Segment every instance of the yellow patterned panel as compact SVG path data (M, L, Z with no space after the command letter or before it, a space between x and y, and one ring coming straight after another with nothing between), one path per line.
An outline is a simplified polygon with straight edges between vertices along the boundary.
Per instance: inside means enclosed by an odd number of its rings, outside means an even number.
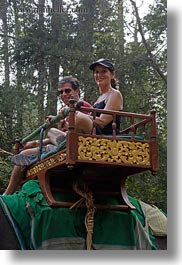
M34 175L38 173L43 170L48 169L49 167L54 165L65 160L66 158L66 153L60 153L62 154L58 154L42 162L37 165L36 165L28 170L26 174L26 177L28 177L32 175Z
M126 163L141 165L150 165L149 152L149 144L147 143L118 140L102 139L98 139L96 138L79 136L78 158L82 160L99 161L109 162Z

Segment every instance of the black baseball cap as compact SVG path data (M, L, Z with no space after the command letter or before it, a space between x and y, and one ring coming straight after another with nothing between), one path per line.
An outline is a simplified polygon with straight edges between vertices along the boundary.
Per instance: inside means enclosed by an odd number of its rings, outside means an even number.
M116 70L115 69L114 66L111 62L111 61L107 59L102 58L98 60L90 65L89 69L92 70L94 70L97 65L101 65L107 68L112 71Z

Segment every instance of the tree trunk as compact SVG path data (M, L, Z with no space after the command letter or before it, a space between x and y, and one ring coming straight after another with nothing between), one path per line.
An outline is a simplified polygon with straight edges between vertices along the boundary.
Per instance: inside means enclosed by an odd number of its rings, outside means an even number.
M16 98L16 126L15 130L17 134L18 137L21 137L23 134L23 110L24 100L22 82L22 77L21 66L17 60L16 63L16 71L17 69L16 76ZM13 2L15 21L15 51L19 50L17 48L19 41L19 37L21 30L20 28L19 15L18 16L16 1L14 0Z
M39 14L38 27L38 38L39 52L37 65L38 75L38 94L37 98L38 114L38 124L40 124L44 123L45 119L44 102L45 96L46 76L46 70L44 60L44 44L46 40L45 41L44 26L44 15L41 11ZM44 7L45 1L46 0L39 0L39 8Z
M8 141L12 140L13 131L12 128L12 116L13 114L12 109L13 107L11 103L10 105L10 97L11 93L10 82L10 74L9 55L9 51L8 32L7 11L7 5L6 1L3 1L1 8L2 12L1 13L2 23L4 36L3 37L3 46L2 50L4 65L4 70L5 68L4 74L5 72L4 79L4 83L3 88L4 86L3 97L3 113L2 117L4 125L5 130L7 134Z
M58 45L57 45L59 40L61 39L61 25L62 27L61 20L61 14L52 13L51 24L51 52L52 50L51 55L49 63L49 78L48 82L49 82L48 86L47 105L47 111L46 109L47 114L55 115L57 112L57 89L59 77L60 57L56 54L58 53L57 49ZM58 10L60 6L60 1L56 0L52 0L52 6L54 10Z
M152 54L152 52L145 38L143 30L141 23L140 17L139 16L138 9L135 2L136 1L130 0L134 8L136 15L136 20L138 25L138 29L140 33L142 40L143 43L146 49L146 50L151 62L151 64L154 69L164 82L166 86L167 84L167 79L165 75L164 75L160 69L159 65L157 63L154 58Z
M123 66L124 58L124 23L123 6L123 0L118 0L118 33L117 37L119 41L118 45L117 68L118 69L117 72L119 73L118 77L121 90L124 90L125 85L124 70L124 64Z

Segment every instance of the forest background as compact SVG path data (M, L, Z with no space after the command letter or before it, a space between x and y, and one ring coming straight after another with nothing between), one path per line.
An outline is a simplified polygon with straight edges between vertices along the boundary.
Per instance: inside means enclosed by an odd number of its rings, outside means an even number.
M167 208L167 72L167 0L152 0L147 13L141 14L143 4L142 0L75 0L71 1L49 0L0 0L0 194L4 191L10 176L12 165L10 161L12 150L12 143L17 137L22 138L26 136L36 128L45 122L45 117L49 114L55 115L58 109L57 90L58 79L66 75L72 75L77 77L81 83L82 96L92 104L98 96L98 91L89 67L92 62L100 58L107 58L113 61L116 67L116 75L119 82L119 88L124 98L124 111L148 114L154 106L157 112L158 137L159 147L159 171L155 177L149 172L129 177L127 181L127 190L129 195L142 200L150 204L154 204L166 212Z

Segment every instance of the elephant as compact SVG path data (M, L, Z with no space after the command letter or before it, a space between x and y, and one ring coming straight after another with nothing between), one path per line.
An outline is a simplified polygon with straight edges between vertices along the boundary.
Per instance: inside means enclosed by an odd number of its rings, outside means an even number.
M0 250L20 250L22 249L20 245L19 241L15 232L6 215L2 209L2 207L0 207ZM167 236L159 237L161 236L155 236L155 241L157 248L157 250L167 250Z
M0 250L20 250L21 248L15 233L12 227L4 213L1 207L0 208L0 243Z

